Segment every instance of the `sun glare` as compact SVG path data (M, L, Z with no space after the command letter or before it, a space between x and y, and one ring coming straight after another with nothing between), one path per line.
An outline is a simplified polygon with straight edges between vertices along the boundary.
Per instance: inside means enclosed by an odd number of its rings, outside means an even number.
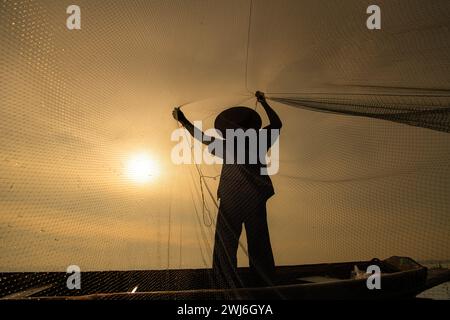
M127 176L133 181L139 183L146 183L150 181L156 177L159 173L159 169L156 162L147 154L141 153L142 154L137 154L130 158L128 162L127 169Z

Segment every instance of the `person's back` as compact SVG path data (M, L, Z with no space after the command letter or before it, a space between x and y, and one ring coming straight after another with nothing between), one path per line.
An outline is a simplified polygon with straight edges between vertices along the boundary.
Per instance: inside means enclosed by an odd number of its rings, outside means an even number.
M249 141L247 139L244 147L240 152L236 139L232 144L233 149L232 153L225 153L223 156L223 165L221 171L221 176L218 189L218 199L228 195L231 196L252 196L256 194L263 196L267 198L271 197L274 193L273 185L269 176L261 174L261 169L266 167L266 164L257 157L256 163L251 163L250 158L255 157L249 153L251 153L250 149L248 145ZM237 153L244 152L244 163L239 163ZM269 145L261 154L265 156L271 146ZM228 139L224 139L224 150L227 150L227 145ZM259 149L255 149L252 153L260 154ZM256 142L259 146L259 137Z

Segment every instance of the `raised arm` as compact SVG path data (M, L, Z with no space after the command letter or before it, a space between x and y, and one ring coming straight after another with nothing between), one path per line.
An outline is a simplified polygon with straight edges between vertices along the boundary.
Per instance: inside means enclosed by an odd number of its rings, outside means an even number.
M266 129L281 129L282 125L282 123L278 115L277 114L270 106L266 101L264 93L260 92L261 91L256 91L255 95L257 99L261 104L266 112L270 122L269 126L266 127Z
M188 131L192 136L204 144L207 145L211 144L215 139L216 138L212 137L206 135L200 130L196 127L186 118L184 114L180 109L179 107L174 109L172 113L172 114L175 120L176 120L182 124Z

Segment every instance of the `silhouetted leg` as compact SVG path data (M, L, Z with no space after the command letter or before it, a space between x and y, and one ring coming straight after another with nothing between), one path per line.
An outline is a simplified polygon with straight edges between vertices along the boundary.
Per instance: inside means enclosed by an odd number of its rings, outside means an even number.
M238 282L237 271L237 254L239 239L242 229L242 221L239 212L232 206L228 206L222 202L220 206L217 218L214 247L213 258L213 271L217 287L236 287Z
M268 228L266 207L264 202L249 212L245 225L247 237L250 268L256 281L255 285L271 285L273 280L274 280L275 266L270 240Z

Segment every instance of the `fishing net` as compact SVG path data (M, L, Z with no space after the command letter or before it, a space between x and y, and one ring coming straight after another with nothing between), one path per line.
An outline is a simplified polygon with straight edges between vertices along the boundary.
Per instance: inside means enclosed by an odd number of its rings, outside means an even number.
M178 127L170 112L178 105L191 121L201 120L204 129L213 127L215 117L229 106L255 106L265 125L269 122L260 104L255 105L254 91L262 90L283 122L280 138L278 174L271 176L276 194L266 203L270 235L276 266L384 258L394 255L409 256L419 261L445 261L450 259L450 134L450 7L448 1L376 1L382 11L380 31L366 28L368 1L178 1L76 1L81 10L81 30L68 30L66 25L68 1L6 0L0 1L0 248L1 296L8 295L30 288L50 285L51 294L77 294L64 287L67 267L75 264L88 274L83 293L174 289L181 282L186 287L209 286L218 202L216 197L221 165L174 165L170 154L176 143L169 138ZM129 173L130 159L143 152L152 159L151 178L144 183ZM248 266L247 242L244 229L238 249L238 266ZM201 269L196 275L182 281L181 269ZM102 276L102 272L115 271L114 276Z

